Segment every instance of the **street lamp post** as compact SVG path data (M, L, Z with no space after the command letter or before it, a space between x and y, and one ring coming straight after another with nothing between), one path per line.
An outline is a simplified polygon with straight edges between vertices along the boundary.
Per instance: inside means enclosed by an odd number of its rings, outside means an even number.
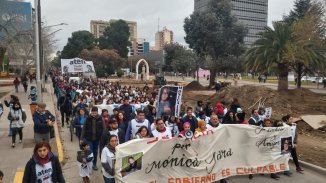
M40 61L40 26L39 28L40 21L39 0L34 0L34 5L36 10L35 13L35 49L36 67L36 75L37 93L37 100L38 102L42 102L43 101L42 97L41 86Z

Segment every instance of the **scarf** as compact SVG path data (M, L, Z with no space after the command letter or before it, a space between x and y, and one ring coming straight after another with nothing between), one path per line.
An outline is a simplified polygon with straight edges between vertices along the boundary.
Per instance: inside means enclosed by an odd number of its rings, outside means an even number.
M166 128L162 129L164 130L159 130L157 129L158 132L163 133L166 131Z
M107 146L107 147L109 150L111 152L115 155L116 150L114 146L113 148L109 143Z
M37 153L33 155L33 158L36 163L42 165L43 166L49 162L50 162L51 155L50 151L47 156L45 158L41 158Z

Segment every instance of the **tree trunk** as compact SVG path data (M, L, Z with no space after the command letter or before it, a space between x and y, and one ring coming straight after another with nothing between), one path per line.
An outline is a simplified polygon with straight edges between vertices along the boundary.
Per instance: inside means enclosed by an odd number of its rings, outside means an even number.
M212 85L213 87L214 81L215 83L215 79L217 72L217 70L215 69L210 69L210 73L209 84L210 89Z
M6 50L6 48L2 46L0 46L0 60L1 72L2 70L2 66L4 57Z
M284 90L288 90L288 67L287 67L283 64L278 64L278 89L279 91Z
M198 67L196 72L197 76L197 81L199 84L199 71Z
M301 80L303 71L303 64L302 63L298 63L297 65L298 69L297 76L297 87L298 89L301 88L301 82L302 84Z

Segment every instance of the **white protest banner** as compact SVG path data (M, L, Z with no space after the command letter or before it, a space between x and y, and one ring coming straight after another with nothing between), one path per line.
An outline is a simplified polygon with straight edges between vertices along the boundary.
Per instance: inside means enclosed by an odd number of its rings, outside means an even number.
M288 170L288 162L292 145L291 144L291 134L289 126L269 128L265 128L248 125L221 125L212 131L209 131L202 136L190 140L186 140L178 138L168 139L159 139L155 138L145 139L137 139L118 145L116 149L115 174L116 182L125 183L207 183L216 181L231 176L253 174L266 174Z
M272 107L267 107L269 108L265 108L265 114L266 118L270 118L272 114Z
M166 115L170 116L170 115L178 117L179 116L182 98L183 87L181 86L166 86L168 85L161 87L158 94L158 98L156 104L157 113L157 117L161 118L162 116L166 116Z
M92 61L86 61L82 59L78 58L74 58L72 59L61 59L61 69L63 74L66 73L77 73L81 72L86 73L94 73L95 71L94 66Z

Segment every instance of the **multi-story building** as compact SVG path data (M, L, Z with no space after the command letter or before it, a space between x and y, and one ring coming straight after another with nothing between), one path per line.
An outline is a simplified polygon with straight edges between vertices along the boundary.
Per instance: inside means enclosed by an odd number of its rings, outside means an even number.
M155 35L155 49L158 50L162 50L165 44L169 44L173 43L173 33L172 31L167 29L165 26L162 31L158 31Z
M247 46L249 46L253 44L259 37L258 33L263 31L265 26L267 26L268 10L268 0L230 0L232 5L232 12L238 20L241 23L245 26L246 26L248 30L248 34L245 36L244 41ZM206 11L208 5L211 0L194 0L194 7L195 11Z
M130 42L133 44L129 47L128 46L129 51L129 55L128 56L142 55L143 54L149 53L150 49L149 48L149 42L146 42L146 40L142 38L139 38L135 41Z
M106 27L110 26L110 22L101 20L91 20L90 25L90 29L92 34L93 34L95 38L99 38L101 35L102 37L104 32Z
M118 21L119 20L111 19L110 21L96 20L91 20L90 25L91 29L91 33L96 37L94 38L98 38L103 35L104 32L106 27L110 26L111 23ZM131 41L133 41L137 39L137 22L123 20L128 24L130 34L129 39Z

